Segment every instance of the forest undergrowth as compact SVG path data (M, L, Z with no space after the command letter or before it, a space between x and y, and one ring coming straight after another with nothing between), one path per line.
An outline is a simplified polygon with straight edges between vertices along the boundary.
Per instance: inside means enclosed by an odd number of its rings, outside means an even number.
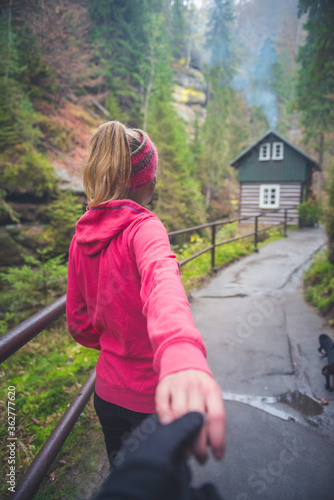
M305 287L305 297L311 304L317 308L322 315L326 317L330 326L334 327L334 265L328 259L328 251L324 251L316 255L310 267L306 272L304 277Z

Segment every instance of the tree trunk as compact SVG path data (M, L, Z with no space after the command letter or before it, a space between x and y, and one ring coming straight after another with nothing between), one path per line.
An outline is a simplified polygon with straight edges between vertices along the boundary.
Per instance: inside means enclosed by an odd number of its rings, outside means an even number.
M143 126L143 130L146 131L147 127L148 112L149 106L149 101L150 99L153 82L155 71L154 55L154 51L152 49L151 58L150 78L147 87L144 105L143 115L144 114Z
M319 202L321 199L322 177L323 160L324 140L324 134L320 132L319 141L319 157L318 162L320 169L317 174L317 198Z
M208 210L210 205L211 197L211 186L210 182L209 182L206 189L206 202L205 207L206 213Z

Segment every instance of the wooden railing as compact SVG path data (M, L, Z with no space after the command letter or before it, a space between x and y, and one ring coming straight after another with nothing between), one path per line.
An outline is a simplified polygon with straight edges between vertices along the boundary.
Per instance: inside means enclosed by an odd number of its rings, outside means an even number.
M16 500L29 500L33 497L48 470L80 415L94 390L96 373L94 368L82 387L37 455L18 485L12 498ZM266 216L267 212L258 215L225 220L220 220L168 233L169 237L173 237L211 227L211 245L180 262L181 266L211 250L211 268L215 270L215 249L219 246L250 237L254 237L254 251L258 251L258 234L283 225L283 234L287 237L287 223L292 218L288 217L288 210L296 208L292 206L284 209L283 221L259 230L259 219ZM40 333L54 321L65 313L66 301L66 294L52 304L46 307L5 334L0 339L0 363L3 362ZM216 243L216 226L225 226L231 223L254 219L254 231L244 235L222 241ZM275 210L276 214L281 210Z

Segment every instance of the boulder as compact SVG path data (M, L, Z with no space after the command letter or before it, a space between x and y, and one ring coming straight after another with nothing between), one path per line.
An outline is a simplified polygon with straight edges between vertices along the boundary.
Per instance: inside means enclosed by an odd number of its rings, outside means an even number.
M187 68L189 69L184 68L184 71L179 71L174 73L173 78L173 82L184 88L189 88L206 94L207 90L207 85L203 74L199 70L192 68Z
M204 76L201 71L192 67L188 68L179 64L180 65L174 67L174 73L173 80L174 84L173 93L173 105L180 117L184 120L189 139L193 141L195 133L195 125L196 121L201 128L204 125L206 117L207 89L207 85Z
M198 104L205 105L207 97L206 98L206 93L192 88L186 88L176 84L175 83L173 93L173 97L174 101L181 103L190 104Z

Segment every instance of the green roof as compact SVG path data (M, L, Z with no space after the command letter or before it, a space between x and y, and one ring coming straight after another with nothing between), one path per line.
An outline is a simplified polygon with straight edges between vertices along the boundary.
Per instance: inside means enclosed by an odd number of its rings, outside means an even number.
M265 139L268 135L273 134L281 141L288 145L305 158L309 162L311 163L313 168L320 171L320 167L315 160L314 160L309 156L284 138L275 131L270 129L257 141L243 151L235 158L230 162L230 165L236 168L239 166L235 164L250 151Z

